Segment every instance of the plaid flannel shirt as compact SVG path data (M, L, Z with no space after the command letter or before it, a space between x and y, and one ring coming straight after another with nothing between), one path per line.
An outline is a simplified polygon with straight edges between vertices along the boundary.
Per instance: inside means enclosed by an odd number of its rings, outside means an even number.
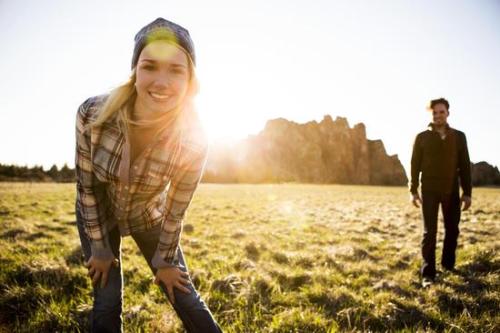
M82 217L86 233L90 239L93 256L109 259L113 256L108 242L108 232L118 225L122 237L137 232L145 231L161 225L158 248L153 258L153 265L157 268L173 265L182 230L182 224L185 214L200 180L206 162L208 147L206 137L199 126L174 132L170 127L165 130L130 165L130 141L121 129L117 115L113 116L100 126L95 128L84 130L87 125L96 119L100 107L108 96L104 95L87 99L78 109L76 124L76 154L75 159L77 182L77 207Z

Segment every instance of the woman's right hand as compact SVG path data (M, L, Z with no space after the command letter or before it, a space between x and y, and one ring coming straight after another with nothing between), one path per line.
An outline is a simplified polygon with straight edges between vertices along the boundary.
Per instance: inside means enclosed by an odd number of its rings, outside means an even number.
M88 274L92 280L92 283L95 287L100 279L101 280L100 287L103 288L106 286L108 278L109 271L112 265L118 266L118 259L114 258L108 260L104 260L96 258L91 256L85 265L89 270Z
M172 304L176 303L173 290L174 287L185 293L190 293L191 291L186 287L190 284L189 278L189 274L174 266L175 267L166 267L158 269L156 275L154 282L159 285L162 281L167 289L168 296Z

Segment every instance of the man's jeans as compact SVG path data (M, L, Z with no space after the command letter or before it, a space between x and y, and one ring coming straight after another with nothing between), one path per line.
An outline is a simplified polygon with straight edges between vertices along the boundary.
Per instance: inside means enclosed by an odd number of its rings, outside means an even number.
M122 332L122 300L123 282L121 266L121 237L117 227L110 231L109 238L110 245L115 256L120 262L119 267L111 266L106 286L102 289L97 285L93 290L94 299L93 310L90 315L91 332ZM223 332L216 323L209 310L191 283L187 286L191 291L190 295L174 288L175 303L173 307L182 321L187 332ZM154 275L157 270L151 266L151 260L156 250L159 238L160 226L147 232L131 234ZM88 261L91 255L90 242L84 231L83 222L77 208L77 225L85 260ZM184 271L188 271L181 248L179 247L175 264ZM161 282L161 288L167 296L166 287Z
M424 229L422 243L422 249L423 263L421 271L423 277L435 278L436 273L435 256L437 228L439 205L441 204L444 222L445 234L441 261L441 265L447 269L453 269L455 264L455 254L457 246L457 241L459 234L459 223L461 214L459 193L455 192L451 194L441 194L437 192L427 192L422 192L422 208L424 225Z

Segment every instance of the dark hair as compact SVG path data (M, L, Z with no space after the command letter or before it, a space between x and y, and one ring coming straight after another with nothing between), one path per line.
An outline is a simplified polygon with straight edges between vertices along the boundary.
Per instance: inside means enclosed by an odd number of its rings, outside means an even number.
M444 98L437 98L439 99L434 99L429 102L429 104L428 109L431 110L433 109L435 105L440 104L442 104L446 106L446 107L448 111L450 106L449 101Z

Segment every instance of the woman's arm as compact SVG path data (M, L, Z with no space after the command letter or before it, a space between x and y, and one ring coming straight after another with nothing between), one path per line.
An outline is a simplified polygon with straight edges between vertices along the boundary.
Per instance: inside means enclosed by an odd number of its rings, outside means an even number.
M108 239L108 235L104 231L104 227L102 221L102 209L100 209L98 200L96 196L96 189L97 181L94 176L92 171L90 130L84 131L88 123L88 113L90 105L92 104L91 99L87 99L78 109L76 121L76 147L75 164L77 183L77 203L86 233L90 240L92 256L96 259L105 260L109 260L114 258Z
M187 209L190 203L201 178L206 161L208 148L207 145L199 146L190 146L181 152L181 160L173 175L167 194L166 203L165 215L157 249L152 261L152 265L156 268L161 268L174 266L174 258L180 239L183 220Z

